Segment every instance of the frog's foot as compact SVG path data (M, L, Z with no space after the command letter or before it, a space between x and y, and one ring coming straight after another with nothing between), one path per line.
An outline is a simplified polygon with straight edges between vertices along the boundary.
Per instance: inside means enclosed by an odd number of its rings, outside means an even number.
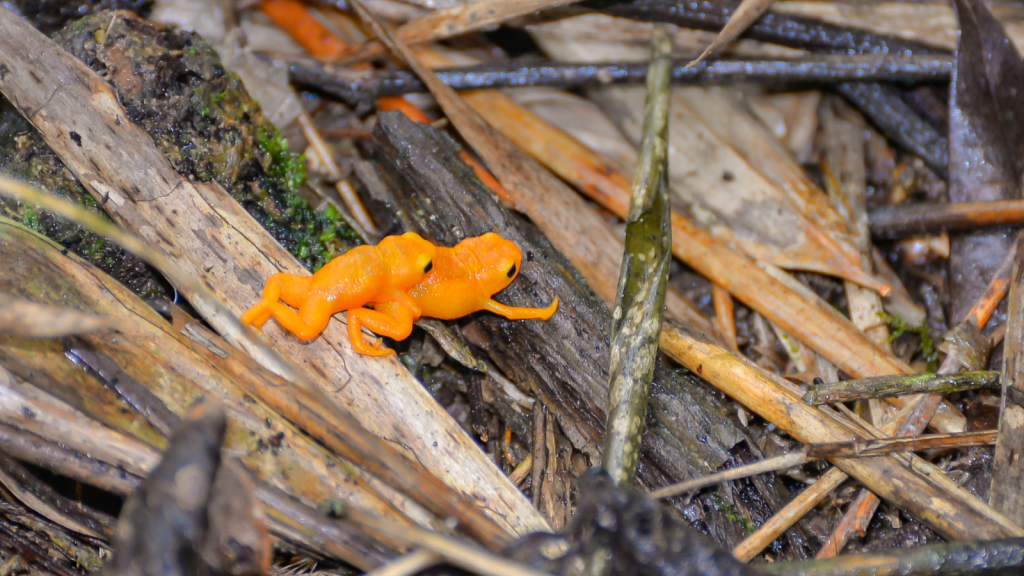
M273 315L273 311L269 304L265 301L261 300L245 312L240 318L241 323L246 326L250 326L258 331L269 319Z

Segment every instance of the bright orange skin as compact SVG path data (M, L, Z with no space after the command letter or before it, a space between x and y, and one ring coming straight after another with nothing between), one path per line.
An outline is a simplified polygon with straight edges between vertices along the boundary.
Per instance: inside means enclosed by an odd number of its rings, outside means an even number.
M400 236L385 237L377 246L359 246L332 260L310 277L287 274L274 274L266 283L261 300L240 317L243 324L261 327L272 316L286 329L301 339L308 340L315 338L324 330L332 315L342 311L349 311L349 315L366 305L382 305L388 302L399 302L405 312L418 318L420 313L419 306L407 295L407 290L422 279L431 268L437 251L435 246L415 233L407 233ZM395 352L390 350L369 345L362 338L357 327L353 332L350 320L350 336L354 350L363 354L382 355Z
M487 310L513 320L530 319L547 320L557 310L558 302L557 296L548 308L523 308L504 305L490 298L510 284L518 274L521 267L521 250L514 244L492 232L478 237L465 239L453 248L438 247L434 268L424 279L409 290L408 294L420 309L422 316L447 320L459 318L481 310ZM413 322L418 318L397 301L375 306L376 311L358 310L358 314L370 313L365 325L373 331L400 341L411 333ZM353 316L351 312L349 318L351 328Z

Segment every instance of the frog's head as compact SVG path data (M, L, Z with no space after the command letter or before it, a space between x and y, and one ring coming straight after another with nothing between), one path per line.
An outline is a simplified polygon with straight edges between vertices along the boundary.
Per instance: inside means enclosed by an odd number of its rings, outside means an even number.
M514 280L520 271L522 254L516 244L493 233L488 233L481 236L465 239L454 247L457 256L466 266L480 287L489 296L500 292Z
M381 240L378 247L389 265L393 286L404 290L418 283L433 268L433 264L436 253L436 247L412 231L398 236L389 236Z

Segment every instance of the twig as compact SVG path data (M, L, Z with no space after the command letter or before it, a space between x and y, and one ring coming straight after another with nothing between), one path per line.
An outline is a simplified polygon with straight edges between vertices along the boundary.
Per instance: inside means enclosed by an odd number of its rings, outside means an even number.
M896 239L925 234L935 234L945 231L959 231L998 226L1017 225L1024 223L1024 200L1012 199L983 202L920 203L888 205L872 211L870 215L871 232L874 237L884 239Z
M842 470L832 467L813 484L804 490L775 514L758 529L733 548L732 552L735 557L743 561L748 561L752 559L762 550L769 545L812 509L824 498L849 478Z
M812 444L807 447L806 455L808 459L823 458L867 457L904 451L914 452L928 450L944 449L994 444L998 433L996 430L946 435L925 435L912 437L876 439L851 442Z
M688 68L696 66L724 46L737 38L772 6L775 0L742 0L735 9L724 26L712 42L698 57L688 64Z
M658 27L652 41L652 56L647 83L647 99L641 149L626 224L625 250L618 285L616 302L612 318L608 415L601 465L617 486L629 488L634 484L649 391L657 355L671 252L671 231L669 215L667 150L668 146L669 70L672 45L670 27Z
M651 492L650 497L657 499L673 497L682 494L696 491L706 487L719 484L728 481L745 478L759 474L789 469L804 464L810 460L804 452L793 452L726 470L722 472L664 487Z
M929 392L945 395L975 389L995 389L1000 387L999 373L994 371L978 371L949 374L918 374L885 376L829 383L816 386L807 392L802 399L810 405L818 405L872 398L880 398Z
M794 82L814 82L819 83L883 81L920 82L948 80L952 66L951 57L944 55L815 55L803 58L783 60L716 60L698 68L689 67L681 62L674 63L671 73L671 83L679 85L702 85L747 82L782 84ZM578 64L546 61L530 62L513 61L506 63L490 63L467 67L438 69L436 73L443 83L456 90L468 90L513 87L555 87L567 89L641 84L647 74L647 63ZM376 72L356 71L304 57L273 54L288 62L292 82L317 88L353 106L370 103L379 98L427 91L425 87L415 75L405 71Z

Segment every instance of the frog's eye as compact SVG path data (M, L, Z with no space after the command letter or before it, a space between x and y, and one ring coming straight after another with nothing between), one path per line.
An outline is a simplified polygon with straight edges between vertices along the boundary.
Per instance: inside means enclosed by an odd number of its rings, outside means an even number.
M432 259L430 262L429 260L423 270L424 273L428 273L432 270L433 266Z
M513 278L515 275L517 271L517 267L515 263L513 263L513 264L509 270L508 269L507 276L509 278Z

